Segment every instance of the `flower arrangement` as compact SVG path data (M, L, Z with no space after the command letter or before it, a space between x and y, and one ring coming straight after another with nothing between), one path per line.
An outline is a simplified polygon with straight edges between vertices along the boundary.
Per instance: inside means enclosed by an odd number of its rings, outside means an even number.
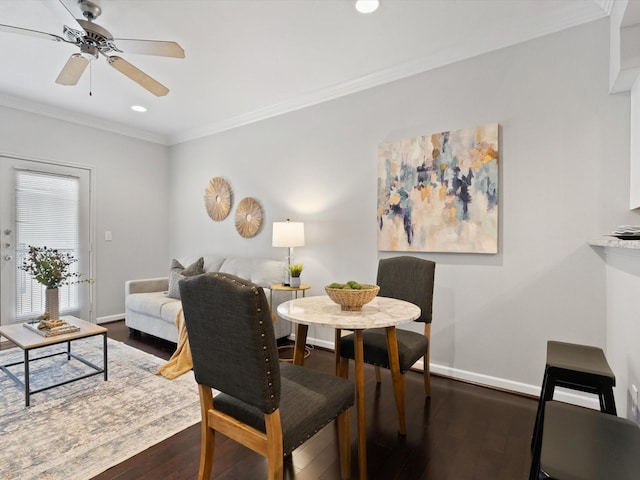
M303 270L303 264L293 264L289 266L289 270L291 277L300 277L301 273Z
M48 289L58 288L65 285L70 285L80 283L93 283L92 279L79 279L83 274L69 271L70 266L74 263L78 261L71 253L65 252L61 252L54 248L29 246L29 253L19 268L28 273L38 282L44 285Z

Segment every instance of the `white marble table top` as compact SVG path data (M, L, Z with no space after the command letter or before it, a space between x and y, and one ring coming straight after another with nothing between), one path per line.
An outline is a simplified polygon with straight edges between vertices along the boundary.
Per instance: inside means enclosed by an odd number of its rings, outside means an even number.
M417 319L421 315L421 310L417 305L401 300L384 297L376 297L370 302L364 305L361 311L342 311L340 305L336 304L327 296L314 296L287 301L277 306L277 313L283 318L296 323L308 324L318 324L335 328L346 329L360 329L392 326Z

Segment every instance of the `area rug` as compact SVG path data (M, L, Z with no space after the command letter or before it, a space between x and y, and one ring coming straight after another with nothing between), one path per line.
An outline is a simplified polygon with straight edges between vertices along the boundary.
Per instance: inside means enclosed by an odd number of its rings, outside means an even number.
M26 407L23 390L4 373L0 371L0 475L1 479L40 480L84 480L94 476L198 422L200 418L197 386L191 371L172 381L153 373L166 361L108 338L108 382L101 374L32 395L30 407ZM56 380L90 370L77 360L66 361L65 355L61 355L31 363L32 388L47 385ZM72 342L72 350L98 366L102 366L102 337L93 337ZM0 351L0 365L23 360L23 351L17 348ZM40 356L47 351L61 350L65 347L59 345L31 352ZM24 377L22 364L10 369L20 378Z

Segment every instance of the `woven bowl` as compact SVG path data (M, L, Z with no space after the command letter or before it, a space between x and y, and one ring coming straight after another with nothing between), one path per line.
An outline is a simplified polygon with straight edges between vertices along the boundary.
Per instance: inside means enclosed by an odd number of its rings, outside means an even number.
M374 299L379 291L380 287L376 285L362 285L366 288L356 290L354 289L340 289L327 287L326 285L325 290L330 299L341 306L341 311L360 311L364 305Z

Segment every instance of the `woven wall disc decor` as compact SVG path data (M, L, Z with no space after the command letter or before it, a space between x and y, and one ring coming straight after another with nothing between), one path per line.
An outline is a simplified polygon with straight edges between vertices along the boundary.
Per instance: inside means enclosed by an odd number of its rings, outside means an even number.
M232 193L230 186L222 177L215 177L210 180L204 195L205 207L210 217L215 221L220 221L227 217L231 209Z
M236 229L241 236L245 238L249 238L255 236L260 229L262 223L263 215L262 209L259 203L255 199L248 197L240 201L236 210L235 217L235 221Z

